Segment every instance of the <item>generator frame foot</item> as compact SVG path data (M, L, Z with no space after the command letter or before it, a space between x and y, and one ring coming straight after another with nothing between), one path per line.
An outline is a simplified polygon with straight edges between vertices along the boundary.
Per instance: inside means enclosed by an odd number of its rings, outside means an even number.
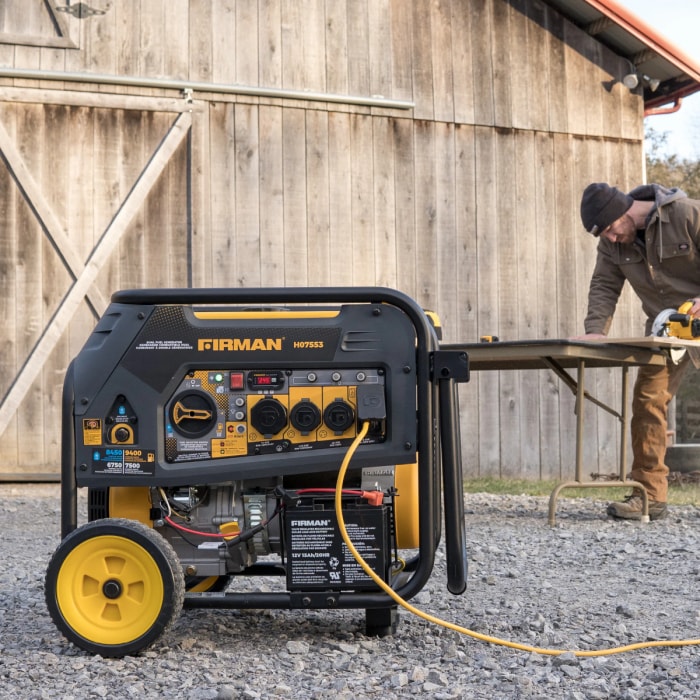
M393 636L397 631L399 620L398 612L396 606L392 606L387 608L376 608L366 609L366 627L365 631L367 636L382 637Z

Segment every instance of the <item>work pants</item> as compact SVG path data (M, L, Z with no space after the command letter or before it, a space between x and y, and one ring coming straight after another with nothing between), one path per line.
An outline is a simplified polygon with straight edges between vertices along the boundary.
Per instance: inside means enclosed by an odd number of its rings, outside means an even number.
M669 470L665 463L665 456L667 444L667 416L669 403L678 390L683 377L690 364L687 353L678 364L668 363L664 366L641 366L634 386L632 408L631 431L633 458L631 478L645 486L651 501L667 502L668 476Z

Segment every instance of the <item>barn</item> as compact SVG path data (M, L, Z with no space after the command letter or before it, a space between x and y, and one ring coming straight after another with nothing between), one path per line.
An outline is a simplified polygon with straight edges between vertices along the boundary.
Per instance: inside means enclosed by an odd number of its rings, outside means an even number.
M644 180L643 117L650 110L678 109L683 97L700 89L700 68L610 0L90 0L2 0L0 7L0 383L0 480L58 479L60 463L61 390L65 371L116 290L143 287L385 286L400 289L440 315L446 343L471 342L488 333L511 339L568 337L581 331L595 242L582 232L577 213L580 193L587 182L605 180L627 188ZM574 396L549 373L488 372L459 387L465 474L538 478L570 477ZM586 451L592 470L608 471L619 449L615 422L596 413ZM626 295L614 321L616 335L638 335L642 320L635 300ZM608 370L597 370L594 389L605 399L617 391Z

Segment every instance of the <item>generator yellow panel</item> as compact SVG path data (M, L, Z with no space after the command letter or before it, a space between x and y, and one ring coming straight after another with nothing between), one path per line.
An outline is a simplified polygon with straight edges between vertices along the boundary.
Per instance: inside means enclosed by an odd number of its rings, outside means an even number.
M110 487L109 492L108 512L110 518L123 518L138 521L152 528L153 523L150 517L150 512L152 505L150 495L149 487Z
M304 387L290 387L289 392L289 425L284 434L284 438L294 443L318 442L318 430L322 427L323 395L323 389L319 386L306 386Z
M228 457L245 456L247 453L247 427L245 423L241 422L226 422L226 437L222 439L220 438L215 438L211 440L211 458L218 459Z
M419 527L418 504L419 489L418 478L418 466L416 462L411 464L400 464L395 466L395 486L397 493L395 500L395 520L397 547L403 549L410 549L419 547Z
M356 434L356 386L324 386L323 391L323 425L318 432L319 439L326 440L354 438Z

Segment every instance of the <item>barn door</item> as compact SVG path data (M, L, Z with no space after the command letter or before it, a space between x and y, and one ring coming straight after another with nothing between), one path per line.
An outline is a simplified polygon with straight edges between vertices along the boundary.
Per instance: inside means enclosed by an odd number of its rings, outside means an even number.
M0 480L58 477L60 462L61 397L63 377L71 358L78 352L115 289L133 287L186 286L191 280L189 139L192 123L192 113L78 105L17 102L0 101L0 316L2 320L0 363Z

